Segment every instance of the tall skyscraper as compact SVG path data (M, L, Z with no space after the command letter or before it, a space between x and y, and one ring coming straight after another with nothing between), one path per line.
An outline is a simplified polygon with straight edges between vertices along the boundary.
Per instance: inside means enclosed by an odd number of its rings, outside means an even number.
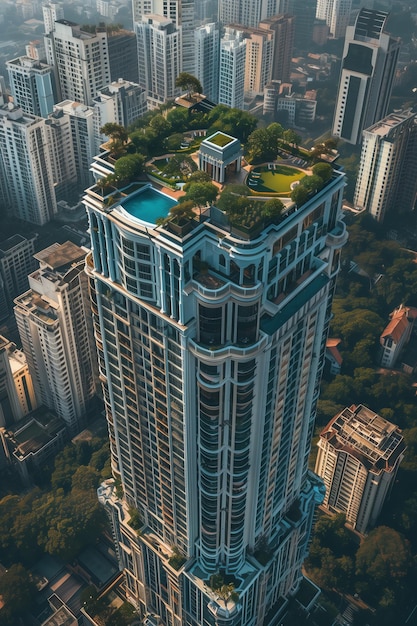
M145 14L139 23L135 25L137 37L139 73L139 84L147 91L148 103L151 108L157 106L178 95L178 90L174 83L181 72L181 32L172 20L158 15Z
M320 435L315 471L323 478L326 488L326 493L323 505L332 513L344 513L348 524L361 533L365 533L375 524L395 480L398 468L404 456L405 446L404 438L398 426L384 419L373 411L363 405L353 406L345 409L331 420Z
M108 32L108 47L111 81L117 81L122 78L128 81L138 83L138 66L137 43L135 33L131 31L121 29Z
M324 20L329 27L331 37L335 39L341 38L345 36L347 27L349 24L349 20L352 7L352 0L318 0L316 12L316 17L321 20Z
M225 32L220 42L219 88L218 102L230 106L228 107L243 109L244 105L245 70L246 56L246 42L241 31L226 27Z
M55 412L66 424L70 434L74 435L80 430L92 399L95 393L95 356L93 350L91 319L87 291L88 287L84 267L86 251L69 242L63 244L55 244L35 255L39 262L40 268L29 276L30 290L15 299L15 315L22 345L34 383L37 400Z
M342 139L349 143L356 144L360 142L362 131L383 118L387 114L399 51L400 42L384 31L386 21L388 13L381 11L362 9L358 14L355 25L347 27L333 128L333 135Z
M287 12L295 17L294 45L297 49L305 51L309 50L310 45L312 41L316 9L316 0L289 0L289 7Z
M13 100L16 105L22 108L23 112L47 118L46 117L52 112L56 99L55 78L53 67L44 63L25 57L18 57L18 58L5 62L9 77L10 89Z
M180 56L180 71L189 72L194 74L195 68L194 42L195 16L195 3L200 0L171 0L168 2L165 0L133 0L132 2L134 23L141 23L144 16L153 14L164 17L166 19L171 20L181 35ZM139 55L139 71L140 69L141 58Z
M220 32L220 31L217 23L212 22L196 28L195 33L195 75L200 82L203 88L203 93L211 102L218 103L219 75Z
M245 97L250 98L263 94L264 86L271 80L274 46L274 34L271 30L258 28L244 28L238 25L232 25L227 28L236 32L240 32L246 44L244 91Z
M45 38L45 45L48 63L56 67L60 90L60 99L74 100L84 104L91 105L94 97L99 89L110 82L110 68L106 32L98 31L94 34L83 31L79 25L62 19L54 22L54 29Z
M64 19L64 13L63 4L51 2L45 2L42 7L44 24L45 34L51 33L54 29L54 25L55 21L59 20Z
M413 209L416 201L417 187L417 127L416 114L409 110L391 114L364 131L360 163L354 197L354 205L358 208L367 210L377 221L382 222L388 211L400 213L409 211Z
M90 166L93 160L94 155L98 153L100 142L95 133L95 108L87 106L77 102L66 100L55 105L53 115L57 116L61 114L68 117L71 130L72 152L76 156L75 161L75 165L77 181L77 186L85 189L88 186L93 182Z
M240 24L247 27L257 27L259 22L280 12L280 0L219 0L219 20L224 25L228 25L232 23L236 24Z
M16 234L0 242L0 278L2 279L4 290L3 302L6 306L8 311L11 313L13 304L13 299L28 289L29 285L28 280L28 276L36 267L36 262L33 256L35 252L35 243L37 238L37 234L25 237L19 234Z
M28 368L25 356L22 351L18 350L15 344L4 337L0 335L0 428L10 426L19 420L37 407L36 399L32 380Z
M321 483L307 468L334 287L346 231L340 220L344 175L336 170L327 185L296 210L287 206L280 224L262 227L251 234L237 234L224 213L213 207L182 227L155 226L156 215L163 215L174 201L148 187L107 208L95 187L87 190L85 200L92 238L92 252L86 263L91 282L95 333L108 422L114 475L122 482L123 500L118 500L112 480L100 487L99 496L112 516L119 560L126 573L126 593L149 623L180 626L222 625L251 626L274 623L289 594L298 589L316 503L322 498ZM237 595L221 594L221 584L233 584Z
M293 55L295 26L296 17L286 14L284 15L277 15L262 21L259 25L259 29L271 30L274 34L274 48L272 66L272 74L271 79L283 82L290 82L291 64L291 60Z
M0 107L0 182L2 189L2 194L7 207L18 218L36 224L42 225L51 220L57 211L51 160L52 156L46 135L45 119L24 113L19 107L15 107L10 103Z

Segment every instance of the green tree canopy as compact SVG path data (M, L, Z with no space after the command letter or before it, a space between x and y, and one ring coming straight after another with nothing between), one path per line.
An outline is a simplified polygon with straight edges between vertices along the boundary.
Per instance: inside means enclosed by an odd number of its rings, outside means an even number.
M193 201L196 206L201 207L205 206L214 202L218 194L218 189L213 183L209 182L190 182L187 186L185 199Z
M20 564L13 564L0 578L0 591L4 604L0 612L0 626L16 626L22 616L32 608L36 593L36 587L29 572Z
M186 90L188 92L187 97L191 98L193 94L200 94L204 91L200 82L196 77L191 74L187 72L183 72L178 75L175 83L176 87Z
M129 182L136 180L142 173L144 168L145 158L142 154L132 154L121 157L115 162L114 169L114 173L118 180Z
M358 549L356 557L357 590L367 599L374 602L387 601L386 590L393 592L392 602L398 602L402 596L403 584L413 569L413 560L409 544L400 533L386 526L380 526L369 533Z

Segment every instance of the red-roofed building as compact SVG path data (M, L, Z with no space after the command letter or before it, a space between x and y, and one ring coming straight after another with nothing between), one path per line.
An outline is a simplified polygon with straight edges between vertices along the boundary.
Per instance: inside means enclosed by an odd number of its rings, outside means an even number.
M326 360L329 364L329 371L331 375L336 375L340 373L343 360L338 348L341 342L341 338L329 338L326 343L326 351L325 356Z
M414 322L417 316L417 309L400 305L390 316L390 321L384 330L380 338L380 343L382 347L381 362L382 367L390 368L394 367L402 350L409 342Z

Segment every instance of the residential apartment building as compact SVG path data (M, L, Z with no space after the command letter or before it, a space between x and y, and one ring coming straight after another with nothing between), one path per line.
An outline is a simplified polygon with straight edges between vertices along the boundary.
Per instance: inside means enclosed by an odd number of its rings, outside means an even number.
M219 0L219 20L225 26L232 24L240 24L246 27L257 27L261 21L274 15L280 14L280 0Z
M45 119L25 113L19 108L10 103L0 107L0 181L3 181L2 188L2 193L7 209L20 219L36 224L42 225L50 221L57 211L51 160L52 156L50 147L47 141Z
M362 149L359 169L354 196L354 204L357 208L368 211L378 222L382 222L388 213L402 213L411 211L415 205L417 193L417 114L410 110L394 112L363 131Z
M80 26L72 22L61 19L54 22L54 30L45 36L45 45L48 63L56 67L60 91L58 95L61 100L73 100L90 106L98 90L111 81L110 74L110 67L106 32L98 31L94 34L82 30Z
M390 321L384 330L380 337L381 351L380 363L383 368L394 368L397 364L399 357L409 342L417 314L417 309L413 307L407 307L401 305L390 314Z
M83 189L88 186L93 182L90 166L93 160L94 155L98 153L102 135L95 132L96 109L74 101L66 100L58 103L54 107L54 116L62 115L68 117L71 131L72 151L75 156L76 154L75 163L77 185L77 189Z
M137 43L135 33L124 29L111 31L107 32L108 40L107 38L108 47L111 82L117 81L122 78L133 83L138 83L139 78L138 69Z
M262 94L265 86L271 79L274 47L274 33L270 30L255 28L244 28L239 25L229 25L228 30L232 32L240 33L246 44L245 68L244 85L244 96L249 99Z
M100 119L101 126L108 122L115 122L123 126L128 127L145 114L147 110L147 93L145 89L136 83L133 83L123 79L119 79L102 88L94 99L94 108L96 116ZM98 109L102 109L99 114ZM107 101L112 100L111 104Z
M246 42L241 31L226 27L224 34L220 42L219 90L218 102L230 106L228 107L243 109L244 105L245 74L246 52Z
M363 129L369 127L385 117L387 113L392 89L399 52L400 42L384 31L388 13L366 9L361 9L356 19L355 25L347 27L332 134L352 144L360 144Z
M181 32L172 20L159 15L146 14L142 17L142 21L135 24L137 39L139 75L139 83L147 92L149 106L153 108L180 94L174 82L182 71L181 58Z
M220 30L217 23L213 22L196 28L195 33L195 75L200 82L203 88L203 92L210 101L214 103L218 103L219 79L220 38Z
M121 481L124 498L118 501L114 481L107 481L99 490L99 497L111 516L119 561L125 571L127 596L137 607L141 618L161 624L192 626L223 624L250 626L273 623L301 581L301 566L306 556L315 507L322 497L322 484L307 468L331 308L341 249L348 237L340 215L345 175L336 170L327 185L297 209L288 201L281 222L238 234L223 212L213 206L201 211L200 219L155 226L156 217L166 215L175 200L147 186L108 207L95 186L87 190L85 198L93 249L86 262L91 282L95 337L109 429L113 473ZM225 583L233 582L238 597L221 597L213 575L220 573ZM93 165L99 176L108 160L104 152ZM140 532L134 530L131 515L135 508L139 514ZM268 554L262 561L259 546Z
M179 46L179 53L180 59L179 63L180 71L188 72L194 75L195 69L195 61L194 32L196 25L195 15L196 5L201 0L171 0L168 2L165 0L133 0L132 4L133 10L133 21L135 25L139 24L143 21L143 17L149 15L156 15L172 21L176 29L181 35ZM141 67L140 45L138 40L139 66L139 72ZM168 56L166 63L171 63Z
M348 28L352 6L352 0L318 0L316 12L316 17L321 20L324 20L329 27L331 37L337 39L345 37L347 26Z
M389 494L405 451L404 439L399 428L363 405L352 405L334 417L320 434L315 471L323 479L326 489L323 507L334 513L345 513L348 524L361 533L365 533L375 525L385 500Z
M64 13L63 4L59 3L49 2L45 2L42 6L43 17L45 32L46 35L50 33L54 30L55 25L55 21L64 19Z
M25 236L17 234L9 238L0 242L0 276L3 282L5 292L3 301L10 313L13 305L13 299L28 289L28 275L36 268L36 262L34 258L35 249L35 245L37 238L36 234Z
M14 104L20 107L24 112L46 118L52 111L56 100L54 67L27 57L19 57L6 62L6 66L9 78L10 89Z
M259 28L273 32L274 36L273 53L271 79L283 82L290 82L291 68L291 61L293 54L295 30L295 16L286 14L284 15L276 15L259 23Z
M87 278L84 271L86 251L69 242L63 244L55 244L35 255L39 263L39 269L29 276L30 290L15 299L15 315L22 345L34 383L38 404L43 404L55 412L65 423L72 436L80 430L89 408L90 402L95 394L96 383L91 322L87 289Z
M25 356L22 351L18 350L15 344L0 334L0 427L8 427L22 419L26 415L37 407L36 399L32 380L29 371Z

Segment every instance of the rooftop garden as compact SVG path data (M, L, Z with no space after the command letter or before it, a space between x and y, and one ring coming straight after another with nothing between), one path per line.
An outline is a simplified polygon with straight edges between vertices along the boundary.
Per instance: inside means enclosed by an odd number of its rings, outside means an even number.
M208 141L213 144L217 145L219 147L224 147L233 141L235 139L232 137L228 136L221 132L218 132L208 138Z
M248 176L246 182L252 193L275 193L285 197L289 197L291 193L293 184L304 178L305 173L296 168L273 163L268 165L255 167Z

